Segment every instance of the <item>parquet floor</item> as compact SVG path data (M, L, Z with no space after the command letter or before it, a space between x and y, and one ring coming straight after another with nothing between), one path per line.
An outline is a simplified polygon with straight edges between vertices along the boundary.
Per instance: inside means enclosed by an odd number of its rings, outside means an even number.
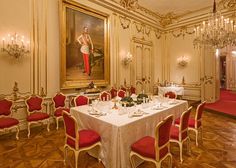
M61 122L61 127L57 132L55 129L55 125L51 124L51 131L48 133L44 127L37 127L33 128L32 134L30 139L27 139L27 131L20 131L20 141L15 141L15 134L9 134L0 136L0 168L60 168L67 167L65 168L73 167L74 163L74 158L71 151L69 155L70 159L65 167L63 161L64 130ZM191 137L191 154L187 154L186 145L184 148L184 160L183 164L180 164L179 159L179 150L177 145L171 145L171 149L173 156L173 167L180 168L232 168L236 168L236 119L233 119L217 114L205 112L203 116L203 126L204 130L203 139L204 143L196 147L194 142L194 134L190 133ZM104 168L103 163L98 163L96 159L83 152L79 158L79 168ZM138 168L154 168L155 165L145 162ZM165 163L162 167L166 167Z

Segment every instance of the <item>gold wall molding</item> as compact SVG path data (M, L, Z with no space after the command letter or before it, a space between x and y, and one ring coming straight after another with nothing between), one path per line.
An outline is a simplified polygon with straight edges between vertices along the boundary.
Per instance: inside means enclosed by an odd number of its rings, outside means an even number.
M168 13L165 15L161 17L160 21L159 21L162 26L165 27L168 25L173 24L173 22L176 18L177 19L176 13L175 15L173 12L169 12L171 13Z
M135 11L138 7L138 0L120 0L120 2L121 6L122 6L127 9L130 10L131 10Z
M131 21L131 20L124 16L119 16L120 22L123 29L128 29L130 27Z
M189 35L191 35L195 33L195 31L193 30L190 31L189 29L191 29L185 26L182 27L180 29L171 31L171 34L176 38L180 37L181 36L184 38L186 34Z
M230 9L231 10L236 9L236 0L223 0L221 1L220 1L219 5L221 8L222 9Z

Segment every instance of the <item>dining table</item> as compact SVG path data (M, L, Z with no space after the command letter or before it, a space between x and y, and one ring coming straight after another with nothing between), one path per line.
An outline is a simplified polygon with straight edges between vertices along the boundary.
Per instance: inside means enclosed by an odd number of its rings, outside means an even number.
M85 105L71 108L70 114L75 117L77 121L78 125L80 129L90 129L96 131L101 137L101 141L102 145L99 157L106 168L130 168L131 166L129 159L129 156L132 144L141 138L145 136L154 136L155 126L165 118L169 115L173 115L175 119L176 118L180 117L183 112L188 109L188 102L183 100L170 99L162 97L160 98L154 98L146 103L140 104L136 104L131 107L122 106L119 102L115 101L94 101L89 105ZM141 160L136 159L136 163L141 163Z

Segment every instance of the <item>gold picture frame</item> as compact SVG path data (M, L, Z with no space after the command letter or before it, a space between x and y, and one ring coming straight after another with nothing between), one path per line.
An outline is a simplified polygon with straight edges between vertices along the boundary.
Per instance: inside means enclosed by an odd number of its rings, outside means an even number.
M108 15L88 7L82 5L72 0L61 0L60 3L60 32L61 40L60 38L61 56L61 72L60 77L61 89L86 88L91 81L97 86L105 86L109 85L110 81L110 74L109 41L109 30Z

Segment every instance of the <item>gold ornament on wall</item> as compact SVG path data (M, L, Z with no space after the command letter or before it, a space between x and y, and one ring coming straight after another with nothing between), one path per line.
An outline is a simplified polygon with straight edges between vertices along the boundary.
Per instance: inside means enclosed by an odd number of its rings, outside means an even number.
M138 0L121 0L120 2L121 6L122 6L127 9L130 10L136 10L138 7Z
M128 29L130 25L131 21L131 20L126 17L120 16L119 15L121 25L123 29Z
M192 31L188 30L188 27L184 27L186 26L180 28L180 29L173 31L171 31L172 35L176 38L180 37L181 36L184 38L186 34L190 35L195 33L195 32L193 29Z

